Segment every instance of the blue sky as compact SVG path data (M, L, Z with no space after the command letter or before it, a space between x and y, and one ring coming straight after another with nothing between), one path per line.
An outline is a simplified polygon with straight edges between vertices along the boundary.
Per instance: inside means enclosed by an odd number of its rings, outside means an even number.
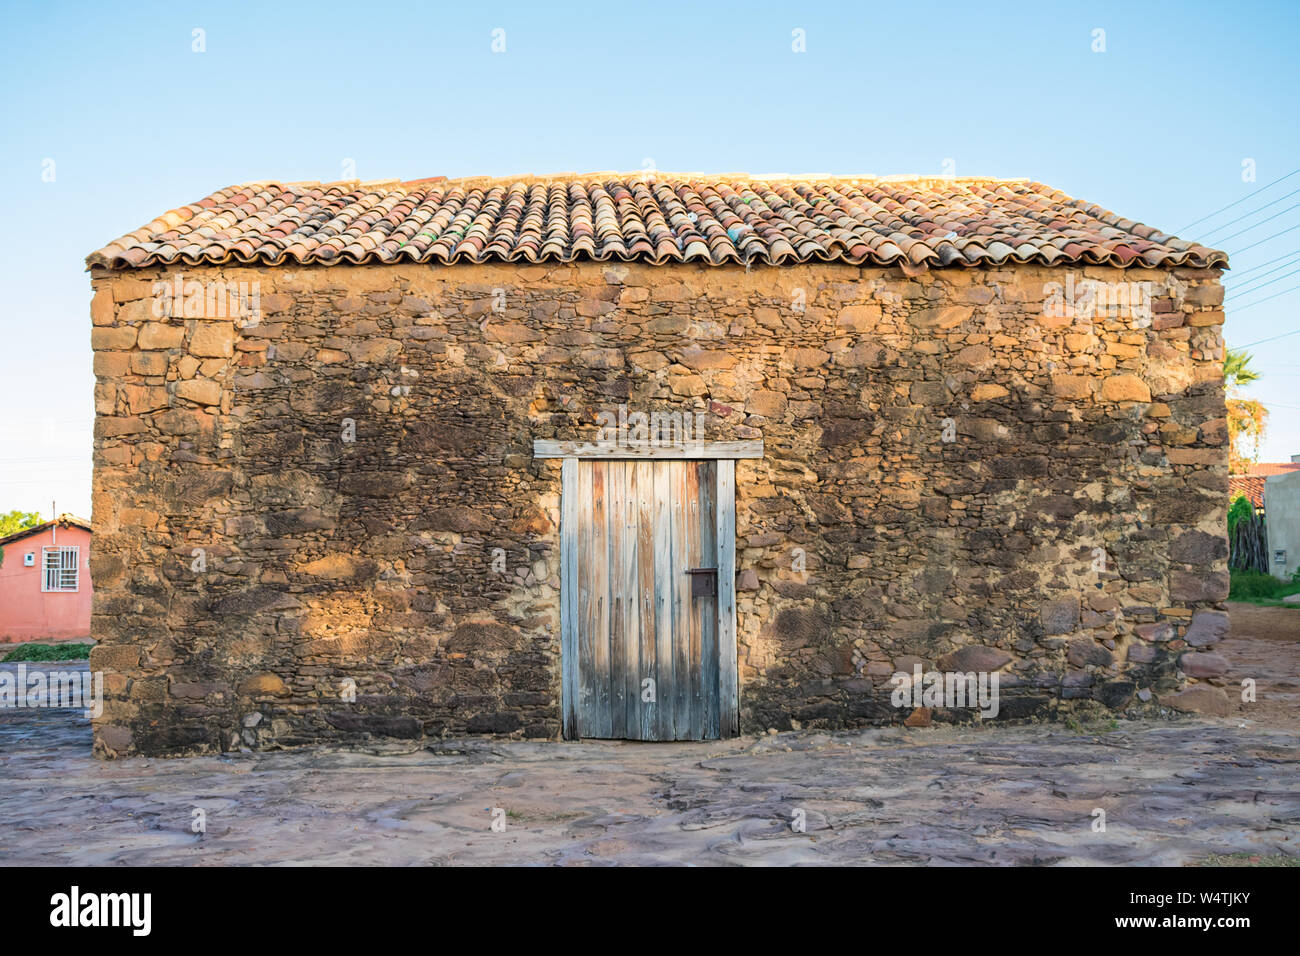
M1281 3L932 4L494 3L41 3L4 1L0 21L3 132L0 153L0 280L5 352L0 363L0 509L89 511L92 399L86 253L164 212L233 183L255 179L340 180L351 160L360 179L638 169L649 161L662 170L1028 176L1167 231L1177 231L1226 205L1238 205L1179 234L1212 244L1273 215L1277 217L1223 243L1237 275L1228 274L1227 341L1242 345L1300 329L1300 217L1300 173L1250 196L1300 166L1297 52L1300 47L1300 5ZM1254 348L1263 380L1249 391L1272 409L1262 461L1300 455L1300 334ZM504 30L505 53L492 53L493 30ZM803 31L806 52L791 49L795 30ZM203 30L204 52L194 52L195 30ZM1242 179L1245 161L1253 162L1254 182Z

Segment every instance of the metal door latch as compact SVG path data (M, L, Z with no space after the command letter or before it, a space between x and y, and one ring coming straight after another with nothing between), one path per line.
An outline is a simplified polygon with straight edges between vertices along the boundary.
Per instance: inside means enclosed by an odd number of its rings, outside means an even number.
M717 580L718 570L715 566L707 568L696 568L688 569L685 573L691 576L692 580L691 587L691 597L717 597Z

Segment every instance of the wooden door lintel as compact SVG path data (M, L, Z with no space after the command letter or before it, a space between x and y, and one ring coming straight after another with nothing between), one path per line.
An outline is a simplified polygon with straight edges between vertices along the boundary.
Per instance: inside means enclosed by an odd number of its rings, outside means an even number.
M533 443L533 457L539 459L626 459L649 460L716 460L761 459L764 455L763 440L700 442L688 442L666 445L631 445L614 441L567 441L544 439L535 439Z

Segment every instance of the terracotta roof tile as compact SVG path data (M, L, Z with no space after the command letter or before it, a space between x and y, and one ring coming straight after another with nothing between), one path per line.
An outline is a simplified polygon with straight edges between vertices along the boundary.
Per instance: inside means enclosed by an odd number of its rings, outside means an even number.
M1263 508L1263 500L1265 480L1264 476L1238 475L1229 477L1228 481L1229 489L1229 499L1234 500L1240 495L1245 495L1256 509Z
M88 256L86 264L124 270L162 263L332 263L626 260L779 265L815 261L899 266L906 271L1014 263L1226 267L1226 254L1169 236L1043 185L1025 180L926 178L702 176L698 174L598 173L576 176L328 183L257 182L230 187L166 214Z
M1256 463L1250 466L1246 473L1229 477L1229 498L1234 499L1240 494L1246 495L1257 509L1265 506L1266 484L1268 476L1288 473L1300 470L1300 462L1282 462L1280 463Z
M1245 473L1250 476L1261 476L1265 477L1275 475L1289 473L1300 469L1300 462L1263 462L1252 464Z

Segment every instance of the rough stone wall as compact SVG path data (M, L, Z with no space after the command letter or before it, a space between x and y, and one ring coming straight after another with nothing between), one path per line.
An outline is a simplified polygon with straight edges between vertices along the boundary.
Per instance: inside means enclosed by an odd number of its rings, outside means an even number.
M559 736L559 463L531 458L533 438L593 438L601 411L707 411L707 439L764 438L766 458L737 463L738 631L743 731L901 720L913 711L890 706L890 675L914 666L1001 673L1001 718L1051 714L1064 708L1227 707L1212 646L1226 631L1226 435L1221 378L1222 291L1216 271L1016 268L922 273L831 265L757 269L584 264L547 266L178 268L92 274L96 393L93 666L106 672L107 705L94 730L97 754L159 754L484 732L547 738ZM1081 317L1047 305L1049 287L1151 282L1151 315L1119 306ZM258 291L257 320L214 314L211 301L159 317L156 295L178 279L205 290L222 281Z

